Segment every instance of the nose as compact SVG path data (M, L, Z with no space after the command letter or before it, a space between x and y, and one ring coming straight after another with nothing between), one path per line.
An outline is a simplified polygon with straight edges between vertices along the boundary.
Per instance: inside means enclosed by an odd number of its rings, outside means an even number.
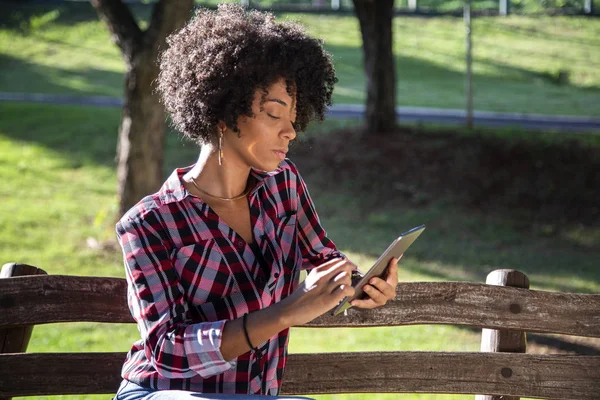
M296 137L296 132L291 121L286 125L286 126L282 132L282 136L288 140L291 141L295 139Z

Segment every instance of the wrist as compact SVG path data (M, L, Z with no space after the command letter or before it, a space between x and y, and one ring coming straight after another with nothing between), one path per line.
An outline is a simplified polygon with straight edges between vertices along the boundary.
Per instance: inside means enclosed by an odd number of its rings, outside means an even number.
M274 318L277 322L281 328L283 330L299 324L292 307L291 296L289 296L274 305L273 306Z

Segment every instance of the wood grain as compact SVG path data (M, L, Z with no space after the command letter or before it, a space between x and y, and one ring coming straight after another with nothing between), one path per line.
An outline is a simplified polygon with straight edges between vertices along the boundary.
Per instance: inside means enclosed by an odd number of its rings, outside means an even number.
M427 393L515 395L524 397L552 399L597 399L600 392L600 356L540 355L501 353L390 352L362 353L293 354L289 356L282 393L287 394L363 393ZM0 354L0 396L21 396L67 394L92 394L115 393L120 381L119 374L125 353L41 353L37 354ZM367 364L378 368L364 368Z
M303 326L308 327L359 327L427 324L446 324L468 326L479 328L519 330L528 332L551 333L596 337L600 337L600 294L577 294L550 292L463 282L415 282L399 284L396 298L382 308L375 310L350 309L346 315L331 316L325 315ZM88 277L49 275L0 279L0 327L31 325L58 322L90 321L97 322L132 322L126 303L126 281L120 278Z

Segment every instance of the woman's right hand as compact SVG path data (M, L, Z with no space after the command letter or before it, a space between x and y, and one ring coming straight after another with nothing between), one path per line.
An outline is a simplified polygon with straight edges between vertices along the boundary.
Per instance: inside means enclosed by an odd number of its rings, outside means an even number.
M355 292L351 285L351 272L356 268L349 260L337 258L313 268L296 290L287 297L273 305L251 313L246 318L246 327L242 326L244 321L242 317L226 322L223 329L223 335L220 349L224 359L230 360L248 351L250 347L259 345L274 335L291 326L304 324L327 312L335 306L346 296L351 296Z
M344 297L353 295L355 291L351 284L351 273L356 267L348 260L339 258L331 260L313 268L308 274L306 278L290 296L281 301L281 306L283 306L284 317L287 321L289 326L300 325L307 323L330 310L340 302Z

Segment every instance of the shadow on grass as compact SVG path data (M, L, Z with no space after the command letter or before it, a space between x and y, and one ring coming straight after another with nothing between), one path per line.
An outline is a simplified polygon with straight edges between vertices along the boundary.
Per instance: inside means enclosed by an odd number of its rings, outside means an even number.
M87 1L49 2L45 4L41 1L27 2L12 0L0 2L0 28L13 30L26 34L37 28L38 24L43 23L42 18L51 18L53 24L70 27L78 23L98 20L98 16L92 5ZM152 11L152 5L138 3L140 4L128 4L128 6L138 20L147 21Z
M110 108L88 107L69 107L57 105L17 103L0 102L0 110L4 117L0 123L0 133L16 141L33 143L62 155L70 167L77 168L82 165L91 163L100 165L113 166L114 162L120 116L120 110Z
M429 42L435 42L436 46L422 46L418 49L420 54L429 54L438 60L447 62L451 65L462 64L465 56L463 48L456 52L443 51L452 46L462 37L462 33L457 35L457 31L443 25L437 26L435 35L431 35L430 31L424 24L415 31L411 24L411 34L420 38L419 40ZM555 85L567 86L583 90L598 90L599 86L583 86L569 84L568 80L562 80L557 78L558 70L538 71L518 67L502 61L483 58L475 50L473 64L477 65L493 67L520 81L529 82L543 82ZM494 48L505 54L510 55L510 59L528 58L534 55L543 59L543 64L550 66L555 65L556 53L541 51L534 47L530 49L521 49L504 45L502 40L493 36L486 36L486 32L478 32L473 38L475 48L483 47ZM581 58L570 57L570 63L598 66L599 64L591 61L588 56ZM405 57L397 57L396 65L410 65L410 59L406 61ZM395 52L399 53L403 37L396 37ZM477 79L493 78L493 74L488 73L484 75L478 74ZM489 31L497 33L502 31L495 28L496 22L490 25ZM408 71L404 67L397 70L400 78ZM550 44L553 40L553 36L549 35L543 38ZM464 74L460 73L459 81L464 80ZM406 26L398 25L405 30ZM564 70L569 70L565 66Z
M534 27L519 25L513 22L516 19L510 17L474 17L474 27L473 38L476 42L480 36L489 33L494 33L500 35L526 37L543 41L547 41L549 43L558 41L570 44L577 44L586 46L590 46L590 50L593 50L600 46L600 40L589 38L581 38L575 37L571 34L562 34L562 32L550 24L537 25L547 27L547 31ZM440 38L455 37L463 38L463 30L457 30L447 27L447 28L440 24L436 28ZM411 31L416 35L423 35L431 32L426 29L426 24L422 24L418 26L411 26ZM406 26L403 22L404 18L400 17L395 19L395 25L401 28ZM579 18L589 21L595 21L587 17L561 17L570 19ZM561 18L560 16L556 17L545 16L547 20L554 18Z
M554 30L550 33L542 30L530 27L525 27L513 24L510 23L510 20L503 21L502 19L495 19L497 23L485 25L485 31L494 31L505 34L520 35L538 39L556 42L559 41L570 44L575 43L583 45L590 46L590 50L592 51L596 49L600 46L600 40L575 38L571 36L565 36ZM587 17L578 17L582 19Z
M113 96L115 95L122 96L123 74L111 71L93 68L71 70L32 63L16 58L0 54L0 91L18 93L39 93L62 94L73 94L78 96L95 95ZM73 89L72 82L76 82L79 88Z
M541 51L534 47L525 49L515 49L514 47L510 47L506 45L502 45L502 42L498 43L497 38L491 38L486 40L482 39L476 41L475 45L480 46L493 47L507 54L511 54L515 57L522 58L530 57L533 55L544 58L549 62L553 60L556 56L554 53ZM587 57L578 58L571 55L570 60L573 64L586 64L595 68L600 67L600 63L594 62ZM477 63L486 62L478 57L474 62ZM501 64L509 67L511 66L504 63Z
M0 134L11 138L16 141L30 142L62 154L70 167L77 168L82 165L91 163L111 167L115 167L115 158L121 110L113 108L89 107L79 107L43 104L9 103L0 102L0 114L11 116L0 121ZM174 168L192 164L196 161L198 154L198 147L190 142L184 142L177 133L167 128L166 149L164 171L165 178L171 173Z
M558 75L561 70L553 71L537 71L515 66L505 62L477 57L474 61L474 65L490 67L498 71L502 71L503 77L494 77L495 73L477 74L474 75L473 80L481 82L483 80L492 81L496 80L496 84L501 85L505 81L508 74L512 79L513 83L523 82L528 84L531 82L544 83L564 87L569 87L575 90L598 91L598 86L589 86L581 87L577 85L569 83L569 78ZM442 68L434 64L430 65L422 60L403 56L396 56L396 65L401 66L398 71L400 79L405 80L409 78L407 71L414 71L415 78L427 71L429 76L437 77L441 80L453 79L462 91L464 84L464 74L460 72L452 71ZM438 50L434 51L430 49L420 49L421 54L428 53L432 55L438 60L445 60L450 64L456 64L465 57L461 54L451 53ZM506 48L507 53L512 54L517 57L526 57L529 52ZM547 56L548 60L552 56L539 53L537 55ZM569 73L565 68L563 73ZM596 65L587 61L589 65ZM578 62L575 58L573 62Z
M423 222L429 227L410 250L402 266L419 275L442 280L466 280L484 282L487 274L496 269L517 269L528 275L534 287L569 292L597 292L600 288L600 236L598 232L598 208L595 202L600 194L593 194L600 186L594 171L600 170L600 151L598 147L582 148L572 144L550 145L533 140L529 145L476 137L459 139L433 133L414 135L398 132L397 136L363 141L354 139L351 133L341 132L326 141L311 138L295 148L293 158L303 173L331 238L343 249L376 258L398 234ZM582 229L580 224L588 218L596 218L590 227ZM571 158L581 150L581 158Z
M81 53L92 55L99 55L107 58L109 57L113 57L113 53L102 51L96 47L79 45L74 43L62 40L52 39L42 35L35 31L34 31L26 35L32 38L37 39L56 46L64 47L68 50L76 50Z

